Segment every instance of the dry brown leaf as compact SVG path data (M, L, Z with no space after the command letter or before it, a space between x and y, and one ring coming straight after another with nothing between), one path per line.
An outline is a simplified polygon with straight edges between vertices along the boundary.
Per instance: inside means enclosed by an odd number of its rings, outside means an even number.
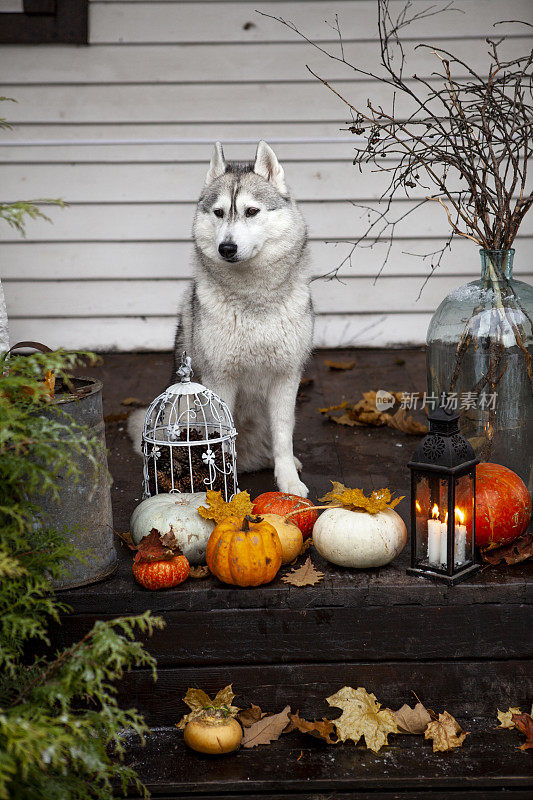
M132 539L130 531L123 533L119 533L118 531L114 531L117 536L122 540L122 542L126 544L128 548L132 550L136 550L137 548Z
M265 715L262 711L260 707L252 703L250 707L239 712L237 718L245 728L252 727L250 726L264 717Z
M342 361L326 360L324 363L327 368L334 371L347 371L352 370L355 365L355 360L349 361Z
M262 745L269 744L273 741L277 741L289 721L289 714L291 709L288 704L280 713L264 717L245 729L242 744L244 748L250 748Z
M199 507L198 512L204 519L212 519L217 524L231 516L242 518L253 513L253 504L247 491L238 492L229 502L223 499L220 491L207 490L207 507L203 506Z
M211 574L208 565L200 565L198 566L190 566L189 577L196 579L201 579L207 577Z
M527 533L509 544L481 552L484 561L495 566L503 561L507 564L512 565L524 561L533 556L533 534Z
M403 408L399 408L394 415L387 414L383 414L382 417L387 425L392 428L399 430L404 433L411 435L425 435L428 431L428 425L420 423L411 416L407 414L407 410Z
M149 404L135 397L128 397L121 400L121 405L135 407L145 407Z
M517 715L521 713L519 707L509 707L508 711L504 712L497 710L497 717L500 723L497 729L511 729L515 728L515 724L512 720L512 715Z
M382 709L374 694L367 692L362 686L356 689L346 686L326 699L329 705L343 709L341 717L333 720L340 740L344 742L350 739L357 745L361 737L365 738L366 747L376 752L383 746L388 744L388 734L399 732L393 713L390 709Z
M393 398L394 405L387 409L378 409L376 402L377 392L372 390L363 393L363 398L354 404L344 401L337 405L319 409L320 413L327 415L330 420L339 424L351 426L371 426L378 427L387 426L410 435L421 435L427 432L427 425L418 422L411 416L407 415L407 410L400 407L403 397L403 392L392 391L387 393ZM342 415L334 415L335 411L344 411Z
M374 490L368 498L361 489L353 489L346 487L341 483L336 481L332 481L333 489L318 501L322 503L331 503L332 507L341 506L349 510L364 510L371 514L375 514L388 508L394 509L405 496L393 499L389 488Z
M55 374L50 370L48 370L45 376L44 383L48 396L50 400L54 399L55 391L55 387L56 381Z
M445 752L462 745L468 733L464 731L454 718L445 710L443 714L439 714L438 719L429 723L425 731L425 739L431 739L433 742L433 752Z
M513 714L512 721L516 729L521 733L526 736L526 740L520 747L521 750L525 750L533 748L533 720L530 714L526 713L521 714Z
M295 730L312 735L325 741L329 744L335 744L339 741L336 735L336 730L334 722L325 718L321 720L308 721L299 717L299 710L297 713L289 715L291 723L291 730Z
M173 534L168 534L162 535L157 529L153 528L150 533L141 540L136 548L137 551L134 558L134 563L150 563L163 560L169 560L180 554L181 550L177 545Z
M236 717L241 709L231 704L235 695L232 690L231 684L218 691L213 699L203 690L195 688L188 688L185 696L183 699L192 711L184 716L177 725L178 729L183 729L189 721L196 719L204 715L206 711L220 711L224 712L224 716Z
M291 585L300 587L310 585L314 585L324 578L324 574L315 568L309 555L302 566L293 568L292 570L281 578L282 581Z
M398 711L392 713L401 732L412 734L422 734L431 720L431 716L422 703L418 702L413 709L405 703Z

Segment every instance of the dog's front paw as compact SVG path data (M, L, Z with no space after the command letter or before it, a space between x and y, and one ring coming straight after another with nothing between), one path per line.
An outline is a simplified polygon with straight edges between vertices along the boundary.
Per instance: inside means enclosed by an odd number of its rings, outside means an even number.
M308 496L308 487L300 480L293 460L290 462L276 464L275 475L277 484L280 491L304 497Z

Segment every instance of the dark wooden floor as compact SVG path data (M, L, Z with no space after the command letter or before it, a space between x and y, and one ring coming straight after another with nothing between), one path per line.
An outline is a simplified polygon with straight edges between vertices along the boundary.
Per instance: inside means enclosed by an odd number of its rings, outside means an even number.
M222 585L214 577L190 582L167 592L147 592L132 582L130 553L119 543L119 569L110 580L63 594L72 610L54 636L57 646L72 642L97 619L150 609L164 616L167 626L147 646L158 659L159 678L155 686L146 670L133 670L120 685L121 700L142 710L153 730L144 749L131 741L129 757L156 796L168 798L276 798L408 800L464 798L475 800L504 796L524 800L533 786L531 756L517 749L518 735L494 730L496 709L516 705L528 709L533 695L531 598L533 585L532 564L486 568L469 581L452 588L407 575L408 549L391 565L380 570L349 571L331 566L314 553L314 561L326 576L316 587L294 588L277 579L266 587L242 590ZM413 691L432 708L452 712L471 732L461 751L433 755L430 744L416 737L391 737L392 745L377 754L353 746L329 747L295 733L272 745L216 760L189 752L173 725L186 710L181 700L189 685L212 692L232 681L241 706L254 701L268 711L278 711L288 703L304 715L336 716L323 699L344 685L364 686L391 708L413 700ZM419 439L388 429L345 428L326 421L316 409L348 399L358 399L362 391L378 388L411 392L425 389L424 353L420 350L390 351L319 351L308 369L309 382L299 400L294 450L304 463L303 477L314 499L324 493L333 479L368 490L388 486L399 494L408 494L408 461ZM148 402L167 385L171 361L168 354L109 354L92 374L103 378L115 529L128 530L130 514L140 498L141 462L126 437L123 398L134 396ZM240 477L240 487L254 495L275 487L270 471ZM323 364L328 357L357 362L352 371L334 373ZM407 500L396 509L408 523Z

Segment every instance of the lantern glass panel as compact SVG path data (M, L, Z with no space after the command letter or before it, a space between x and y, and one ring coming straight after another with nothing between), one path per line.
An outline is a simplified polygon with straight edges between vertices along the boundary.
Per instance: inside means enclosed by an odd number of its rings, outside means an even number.
M455 478L455 566L459 568L475 561L474 522L474 474L471 472Z
M449 481L447 477L414 471L414 488L415 506L414 511L416 523L415 563L430 567L437 570L447 568L447 522L448 515Z

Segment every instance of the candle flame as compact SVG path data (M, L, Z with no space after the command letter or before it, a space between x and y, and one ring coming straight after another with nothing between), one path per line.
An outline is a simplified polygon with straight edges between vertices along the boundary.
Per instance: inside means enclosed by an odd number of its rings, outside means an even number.
M456 507L455 510L455 518L457 522L458 520L460 524L464 524L464 521L465 517L464 512L460 509Z
M444 523L445 524L447 524L448 520L448 512L446 512Z
M417 499L415 502L416 511L419 513L421 513L421 507Z
M434 519L438 519L439 517L439 508L437 504L434 504L433 508L432 509L432 518Z

